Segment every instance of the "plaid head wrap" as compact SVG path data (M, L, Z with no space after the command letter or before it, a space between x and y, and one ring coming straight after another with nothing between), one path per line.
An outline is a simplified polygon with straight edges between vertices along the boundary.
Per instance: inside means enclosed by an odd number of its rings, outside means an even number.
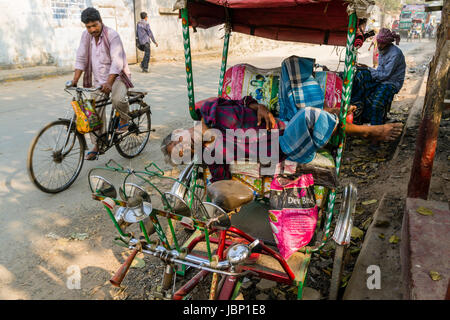
M394 42L395 40L396 44L397 45L398 45L400 41L400 35L386 28L381 28L376 38L378 43L385 43L385 44Z

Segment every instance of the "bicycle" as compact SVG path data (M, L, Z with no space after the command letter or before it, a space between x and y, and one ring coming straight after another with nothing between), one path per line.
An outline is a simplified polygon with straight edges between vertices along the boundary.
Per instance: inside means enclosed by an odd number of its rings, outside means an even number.
M82 168L84 161L84 154L87 147L84 135L76 130L76 115L75 113L68 119L69 111L65 117L49 123L41 129L32 141L28 152L27 169L30 179L41 191L48 193L56 193L66 190L77 178ZM118 112L111 108L109 122L103 124L107 129L105 133L100 134L93 132L97 139L99 152L97 156L103 154L114 145L120 155L126 158L133 158L143 151L150 137L151 127L151 109L143 100L147 92L129 91L128 96L130 107L129 111L130 119L128 129L125 133L116 133L120 119ZM93 93L101 88L85 88L71 87L71 82L67 82L64 90L73 96L73 100L81 104L87 99L84 93ZM105 107L111 104L111 100L107 97L96 101L92 101L96 108Z

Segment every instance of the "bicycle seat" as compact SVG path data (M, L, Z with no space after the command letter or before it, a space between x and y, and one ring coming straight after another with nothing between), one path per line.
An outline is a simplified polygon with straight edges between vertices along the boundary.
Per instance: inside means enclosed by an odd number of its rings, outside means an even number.
M227 212L229 212L243 205L252 201L254 197L253 192L250 188L239 182L234 180L222 180L213 183L207 187L207 193L212 203L216 204Z
M128 91L127 93L129 101L130 104L134 103L143 99L148 92L146 91L140 91L130 90L132 91Z

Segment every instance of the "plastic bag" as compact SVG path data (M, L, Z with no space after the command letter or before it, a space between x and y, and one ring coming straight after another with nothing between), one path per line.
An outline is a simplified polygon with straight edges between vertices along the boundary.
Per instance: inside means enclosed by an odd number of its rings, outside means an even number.
M79 102L74 100L71 103L74 111L76 115L76 125L77 131L83 134L100 129L102 125L102 121L95 111L95 100L85 100L80 106Z
M312 174L304 174L294 179L285 178L281 176L275 176L270 187L270 203L271 209L276 209L276 210L288 208L313 208L316 204L314 193L314 180Z
M318 209L315 198L314 189L314 180L312 174L306 174L292 180L279 176L274 177L271 184L270 199L270 205L273 210L269 210L269 218L274 238L281 255L286 260L296 251L310 242L313 236L317 222L318 216Z
M270 223L274 237L276 243L281 256L286 260L295 252L310 242L314 233L317 222L318 214L317 206L313 208L301 209L302 208L275 210L269 210L269 215Z

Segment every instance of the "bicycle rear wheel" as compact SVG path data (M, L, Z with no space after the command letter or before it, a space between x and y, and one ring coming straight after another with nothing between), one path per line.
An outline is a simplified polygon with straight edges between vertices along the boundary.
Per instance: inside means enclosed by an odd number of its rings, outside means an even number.
M66 189L73 183L80 173L84 160L85 144L83 136L74 129L69 130L70 121L66 120L59 120L47 124L37 135L33 140L28 151L27 168L30 179L39 189L47 193L57 193Z
M120 155L126 158L132 158L136 156L141 153L144 149L149 139L151 130L151 119L150 108L145 112L143 112L144 108L140 105L135 104L130 106L130 115L132 119L130 119L128 132L124 134L124 138L119 142L115 146Z

